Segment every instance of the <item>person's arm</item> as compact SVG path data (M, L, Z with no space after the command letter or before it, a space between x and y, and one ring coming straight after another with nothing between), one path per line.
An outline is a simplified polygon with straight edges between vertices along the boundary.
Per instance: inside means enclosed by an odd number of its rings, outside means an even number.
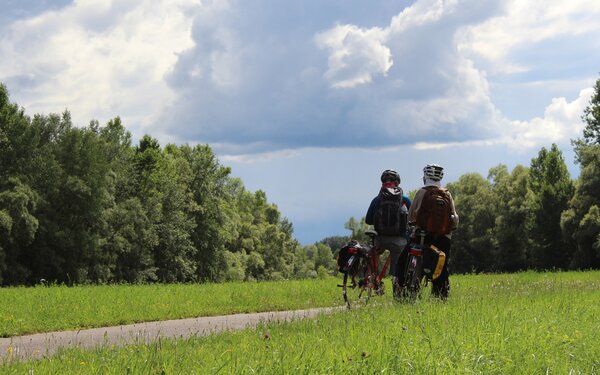
M406 205L407 209L411 209L410 208L412 204L412 201L410 199L407 195L403 194L403 204Z
M451 212L452 212L451 216L452 226L451 225L453 231L454 230L458 227L459 221L459 217L456 211L453 199L451 194L449 190L448 193L448 194L450 198L451 206Z
M365 217L365 223L371 225L375 224L374 223L374 215L377 207L379 203L379 197L375 197L372 201L368 209L367 213Z
M411 225L412 224L416 223L418 211L419 211L423 196L425 192L425 189L420 189L415 195L414 199L412 200L410 208L408 214L408 221Z

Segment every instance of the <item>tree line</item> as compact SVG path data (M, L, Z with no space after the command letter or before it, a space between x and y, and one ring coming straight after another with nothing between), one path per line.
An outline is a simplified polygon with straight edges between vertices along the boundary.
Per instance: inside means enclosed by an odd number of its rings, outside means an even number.
M513 272L527 269L556 270L600 268L600 78L596 81L594 93L582 116L585 126L582 138L571 141L580 167L580 175L575 181L571 179L561 152L555 143L548 149L543 147L528 167L519 165L510 172L506 165L501 164L490 169L486 178L478 173L469 173L461 176L458 180L447 185L453 196L460 218L459 228L453 233L451 268L453 273L481 272ZM352 232L351 237L366 241L362 233L367 227L363 219L350 218L345 227ZM343 237L331 237L323 240L325 244L337 246L348 239Z
M25 110L10 102L7 88L0 83L0 285L32 285L43 280L67 284L121 282L177 282L279 279L313 277L327 274L334 262L330 249L324 245L301 246L293 237L293 226L267 198L263 191L249 192L240 180L230 176L230 168L221 165L208 145L162 145L148 134L135 144L118 117L101 126L96 120L83 128L73 126L69 113L27 116Z
M553 269L600 269L600 78L596 82L593 95L581 118L585 124L583 137L572 141L580 174L574 182L570 177L561 152L554 143L549 149L543 147L527 168L520 165L509 172L506 166L500 165L490 170L487 179L476 173L461 176L458 181L448 185L460 210L461 223L453 239L453 271L458 272L510 272L528 269L548 270Z
M249 192L241 180L231 176L230 168L221 165L209 145L162 145L148 134L135 144L118 116L102 126L95 120L84 128L73 126L69 113L29 116L16 104L10 102L7 88L0 83L0 285L32 285L44 280L66 284L122 282L138 283L249 280L270 280L323 277L335 272L336 253L351 237L364 241L365 219L351 219L345 224L351 235L328 237L312 245L302 246L293 238L293 226L267 198L263 191ZM528 269L575 269L600 268L600 78L582 118L586 125L581 139L572 140L581 175L574 181L570 177L561 152L556 145L541 149L528 167L520 165L511 170L501 164L491 169L486 177L476 173L466 174L448 185L460 215L460 224L453 236L452 272L510 272Z

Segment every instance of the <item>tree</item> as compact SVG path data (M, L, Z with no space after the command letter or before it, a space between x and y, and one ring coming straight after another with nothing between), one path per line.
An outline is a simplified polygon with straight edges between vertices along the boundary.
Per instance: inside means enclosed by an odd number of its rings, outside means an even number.
M563 214L561 218L561 226L565 235L572 239L577 245L570 264L570 268L580 269L591 268L600 268L600 217L598 213L600 206L600 145L590 145L578 149L581 171L576 187L575 193L569 204L569 208Z
M600 145L600 79L598 79L595 84L594 91L589 103L584 110L584 114L582 115L582 119L586 124L586 125L583 131L583 143L590 145Z
M561 219L561 226L565 235L575 241L576 249L570 264L570 268L600 268L600 220L598 216L598 210L600 206L600 78L596 82L591 100L585 109L582 118L586 125L583 131L583 138L572 141L576 154L576 160L581 166L581 171L573 197L569 203L569 209L564 212Z
M356 220L353 216L344 224L344 228L351 231L351 238L358 241L362 243L368 244L370 240L365 233L365 231L371 228L365 221L365 219L363 216L360 220Z
M197 251L192 238L196 225L194 214L199 208L195 202L193 194L189 187L192 176L190 167L186 159L180 156L179 149L174 145L167 145L158 162L156 173L152 175L160 204L160 220L156 223L159 241L154 254L155 263L158 268L159 281L168 282L182 282L192 280L197 273L197 263L195 259Z
M245 190L241 180L229 177L230 169L221 165L209 145L187 146L166 145L163 149L154 137L145 134L136 146L131 146L131 137L117 116L102 127L96 120L85 127L73 126L68 110L62 114L36 115L31 119L15 104L10 103L5 86L0 84L0 285L35 284L41 279L69 283L98 282L171 282L282 279L294 276L294 264L299 244L293 237L293 226L266 197L263 191L251 192ZM325 275L332 260L331 251L323 244L310 251L311 275Z
M530 169L531 189L535 196L533 222L531 233L532 240L530 258L531 265L538 269L567 269L573 252L571 241L566 241L562 233L560 223L562 214L567 208L574 191L574 187L561 153L556 144L552 144L550 151L543 147L539 152L537 157L532 159Z
M316 243L316 250L314 254L315 263L315 267L317 271L322 267L330 271L334 271L336 266L336 262L334 257L329 247L320 243Z
M39 200L38 195L28 186L24 184L17 178L11 177L0 192L0 283L23 283L31 272L23 264L23 249L29 246L33 241L39 226L37 218L33 215Z
M491 271L495 269L492 251L496 242L495 237L495 222L499 206L497 197L492 193L492 184L478 173L470 173L461 176L457 182L448 184L447 188L451 191L460 219L460 223L452 238L453 243L452 248L451 266L453 271L458 273Z
M338 251L351 240L349 236L331 236L323 239L318 242L318 243L323 244L329 247L332 254L337 254Z
M198 209L193 211L192 215L195 225L191 238L196 249L195 262L197 266L196 277L200 280L218 280L219 269L227 265L220 257L219 253L224 251L227 235L228 213L232 213L231 205L235 198L228 195L227 186L230 168L222 166L218 161L211 148L207 145L198 145L192 148L188 146L181 146L181 153L188 162L190 169L189 187L194 201Z
M39 227L39 222L36 216L36 211L41 198L33 187L31 173L35 171L35 159L38 142L35 132L31 129L30 120L18 106L10 102L8 92L4 85L0 83L0 285L7 284L24 283L30 275L30 270L22 265L23 260L28 258L24 255L24 251L31 244Z
M529 170L521 165L516 166L510 175L505 165L500 165L491 169L488 177L492 182L492 190L497 200L498 209L494 227L495 237L494 251L495 265L499 271L515 272L527 268L527 254L532 217L533 194L529 187Z
M310 278L317 278L317 273L315 265L314 256L317 250L315 245L309 245L307 246L299 247L295 254L294 269L294 276L299 279Z

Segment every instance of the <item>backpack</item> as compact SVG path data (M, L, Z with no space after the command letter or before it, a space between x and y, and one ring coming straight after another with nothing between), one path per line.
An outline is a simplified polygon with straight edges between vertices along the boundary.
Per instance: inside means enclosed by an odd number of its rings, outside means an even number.
M359 266L359 259L366 256L366 252L357 240L352 240L347 244L340 249L338 253L337 259L338 271L343 272L350 270L351 275L357 273Z
M379 235L392 236L404 236L407 231L407 211L406 206L403 205L403 194L402 189L398 187L399 188L381 188L379 195L379 205L374 215L374 227Z
M451 199L447 189L435 187L425 187L426 192L423 197L417 216L416 224L430 234L439 235L449 234L451 231L451 224L450 219L452 214Z

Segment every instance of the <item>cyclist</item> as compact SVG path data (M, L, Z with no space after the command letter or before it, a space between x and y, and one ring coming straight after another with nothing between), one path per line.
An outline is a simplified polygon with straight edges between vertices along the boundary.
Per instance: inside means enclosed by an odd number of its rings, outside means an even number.
M407 231L407 219L408 211L411 206L411 201L408 196L404 195L400 185L401 179L399 173L392 169L387 169L382 172L380 180L382 184L379 193L371 202L364 221L369 225L373 225L378 234L375 238L375 245L380 251L389 250L391 259L390 266L390 273L392 276L392 283L394 288L396 287L397 265L400 254L406 245L408 236Z
M450 256L452 231L456 229L458 225L459 218L450 192L441 186L441 181L444 175L444 168L436 164L427 164L423 170L423 180L424 186L416 193L408 213L408 220L410 224L426 231L425 243L433 245L445 253L446 259L440 276L432 282L432 294L437 297L445 300L448 296L450 287L449 276L448 263ZM429 208L430 197L435 196L431 193L439 193L446 196L447 206L439 211ZM444 213L442 217L432 218L436 215L440 216L440 212Z

